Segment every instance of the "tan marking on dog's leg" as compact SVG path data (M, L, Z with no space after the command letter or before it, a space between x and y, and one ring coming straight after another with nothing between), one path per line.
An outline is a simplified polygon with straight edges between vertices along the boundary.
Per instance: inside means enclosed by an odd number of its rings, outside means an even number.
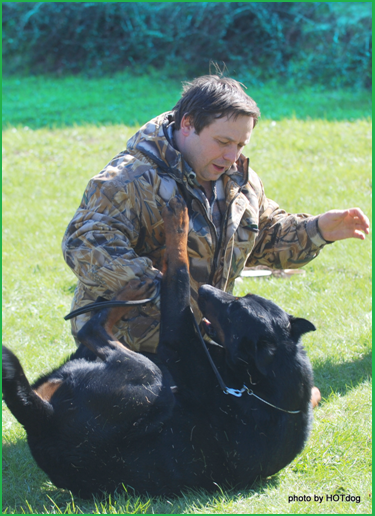
M115 300L124 300L126 301L143 299L149 297L152 293L155 287L153 280L149 278L143 278L142 280L138 279L133 279L128 282L123 289L120 290L114 299Z
M62 383L62 381L47 381L41 385L36 389L34 391L39 397L46 401L50 401L50 400L54 393L55 393Z
M112 330L114 325L124 316L135 307L130 305L110 308L103 307L104 310L94 315L81 329L78 333L78 337L81 343L93 352L104 361L106 360L110 351L114 349L132 351L116 339L113 334ZM138 279L132 279L119 291L114 300L128 301L145 299L152 297L155 291L156 285L153 280L146 278L142 280Z
M124 316L134 309L133 305L108 308L103 305L103 310L97 313L79 330L78 335L80 342L93 352L100 358L105 361L112 349L132 351L125 345L124 345L115 338L112 331L114 325ZM127 301L140 300L150 298L154 295L156 287L155 282L148 278L143 279L133 279L128 282L123 289L120 290L113 300Z
M188 211L185 203L180 197L174 197L169 202L162 210L162 216L164 221L166 244L166 250L164 258L164 264L163 273L166 269L171 264L175 267L185 263L188 267L187 241L188 237L189 223Z
M321 394L318 388L314 386L311 391L311 400L312 406L313 408L317 407L319 403L321 400Z
M149 277L142 280L136 279L131 280L116 296L113 300L130 301L145 299L152 297L156 287L155 283ZM104 327L111 337L115 340L112 334L112 329L114 325L134 307L130 305L128 306L111 308L106 321Z

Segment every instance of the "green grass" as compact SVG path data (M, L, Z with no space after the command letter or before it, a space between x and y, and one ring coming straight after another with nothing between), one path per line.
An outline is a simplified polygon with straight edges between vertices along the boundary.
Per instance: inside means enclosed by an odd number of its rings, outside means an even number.
M290 313L310 319L318 329L303 339L315 372L315 381L324 396L321 405L316 411L312 434L304 451L287 467L278 474L244 490L219 491L212 495L199 491L190 491L175 499L136 497L122 489L109 500L82 500L54 487L34 463L27 446L24 432L3 403L3 513L55 514L208 513L312 513L331 514L371 513L371 377L371 233L364 242L353 240L338 242L325 248L318 258L305 267L306 275L283 279L273 277L242 280L235 290L240 295L250 291L272 299ZM75 347L70 334L69 323L62 320L69 311L76 278L63 261L60 246L63 233L79 203L88 179L102 168L124 145L134 130L123 125L103 126L91 125L33 129L26 129L22 126L8 127L3 134L3 342L18 354L30 381L57 364ZM256 129L246 153L265 184L266 193L288 211L316 213L331 209L359 205L371 218L371 121L363 117L355 121L299 120L295 118L277 121L263 120ZM360 502L326 501L326 495L360 496ZM288 496L312 496L311 502L288 502ZM155 105L155 111L149 111L149 117L170 106ZM324 496L322 503L313 500L314 495Z
M130 126L143 123L162 112L171 109L180 97L181 89L181 80L167 78L162 74L151 70L148 75L134 76L125 73L117 74L110 78L106 77L89 79L77 76L57 78L43 76L25 77L4 77L3 82L3 105L2 118L3 126L14 125L28 126L33 129L46 126L52 127L91 123L97 125L124 124ZM248 86L247 93L255 99L261 110L263 118L277 120L293 117L301 119L354 120L371 116L371 92L366 90L358 91L338 89L328 91L319 86L311 86L297 87L291 82L281 85L276 83L252 84L252 77L241 75L236 78Z

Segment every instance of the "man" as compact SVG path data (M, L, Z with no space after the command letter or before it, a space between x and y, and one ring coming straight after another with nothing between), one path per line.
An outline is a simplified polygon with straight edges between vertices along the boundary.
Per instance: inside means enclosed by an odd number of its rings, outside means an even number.
M188 244L191 285L191 305L198 319L197 292L200 285L208 283L226 291L231 291L244 266L266 265L273 268L298 268L315 258L327 243L350 237L364 239L369 230L369 221L360 209L334 210L316 217L305 214L292 215L285 212L273 201L266 198L262 183L241 151L248 143L260 115L258 107L235 80L212 75L200 77L186 86L181 98L171 112L162 114L145 125L128 141L127 149L115 157L102 171L89 182L80 205L64 236L63 243L64 257L79 279L71 309L90 303L100 297L111 299L131 278L160 278L164 248L164 234L161 213L163 206L176 194L182 195L188 205L190 224ZM133 310L128 319L120 322L115 329L115 336L135 351L155 352L158 344L159 324L159 299L155 302ZM91 315L87 313L72 320L72 331L74 336Z

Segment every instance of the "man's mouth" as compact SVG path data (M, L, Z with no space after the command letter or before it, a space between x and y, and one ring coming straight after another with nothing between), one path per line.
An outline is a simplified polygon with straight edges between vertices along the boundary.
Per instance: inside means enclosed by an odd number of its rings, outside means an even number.
M223 172L225 171L227 167L223 166L218 166L220 165L213 164L214 169L219 172Z

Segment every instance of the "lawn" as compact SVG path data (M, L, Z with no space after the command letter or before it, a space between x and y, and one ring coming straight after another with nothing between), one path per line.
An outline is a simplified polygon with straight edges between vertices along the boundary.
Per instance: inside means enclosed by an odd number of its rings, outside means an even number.
M3 82L3 98L2 119L3 127L18 125L27 126L33 129L46 126L57 127L91 123L95 125L124 124L128 126L144 123L152 117L172 108L180 97L181 81L188 78L174 79L166 79L162 73L152 71L147 75L131 75L125 72L110 77L88 78L77 76L57 78L43 76L21 77L4 77ZM371 116L371 92L366 90L358 91L334 89L327 90L318 85L310 86L297 86L291 81L282 85L272 82L266 83L252 82L252 75L234 76L247 86L247 93L257 101L262 113L262 117L277 121L285 118L339 120L353 121L365 117Z
M236 294L242 295L250 291L272 299L293 315L306 317L316 325L317 331L305 336L303 340L315 372L315 382L322 391L323 401L316 410L313 431L305 449L291 464L274 477L265 479L246 490L219 491L212 495L200 491L188 492L176 499L136 497L122 489L108 500L82 500L54 487L34 463L27 446L24 432L3 403L3 513L53 514L62 513L126 514L131 513L299 513L344 514L372 512L371 451L371 234L363 241L354 240L338 242L325 248L318 258L305 267L306 274L286 279L274 277L246 279L236 285ZM72 112L64 119L52 105L58 103L60 93L36 90L34 112L24 100L30 93L12 88L12 81L5 82L5 126L3 139L3 342L18 355L30 380L57 364L75 347L63 315L68 314L76 279L63 261L60 246L64 231L78 205L88 179L102 168L118 151L123 149L136 124L171 106L178 99L178 83L170 85L159 104L153 95L147 96L148 79L136 78L136 101L125 102L129 118L113 118L114 125L103 108L99 117L98 99L83 114L71 106L79 106L83 90L97 92L92 84L80 85L74 93L62 89ZM337 99L330 114L328 101L325 116L314 103L319 99L310 97L310 116L302 111L293 112L292 97L285 99L285 118L281 109L260 122L245 153L264 182L267 195L289 211L317 214L331 208L359 206L371 217L371 121L368 117L368 96L354 98L345 116L347 92L335 92ZM146 99L144 112L139 111L139 98ZM51 107L46 115L40 107L42 102ZM112 81L102 79L103 88L109 89ZM17 95L21 108L16 118ZM119 96L114 94L114 106Z

